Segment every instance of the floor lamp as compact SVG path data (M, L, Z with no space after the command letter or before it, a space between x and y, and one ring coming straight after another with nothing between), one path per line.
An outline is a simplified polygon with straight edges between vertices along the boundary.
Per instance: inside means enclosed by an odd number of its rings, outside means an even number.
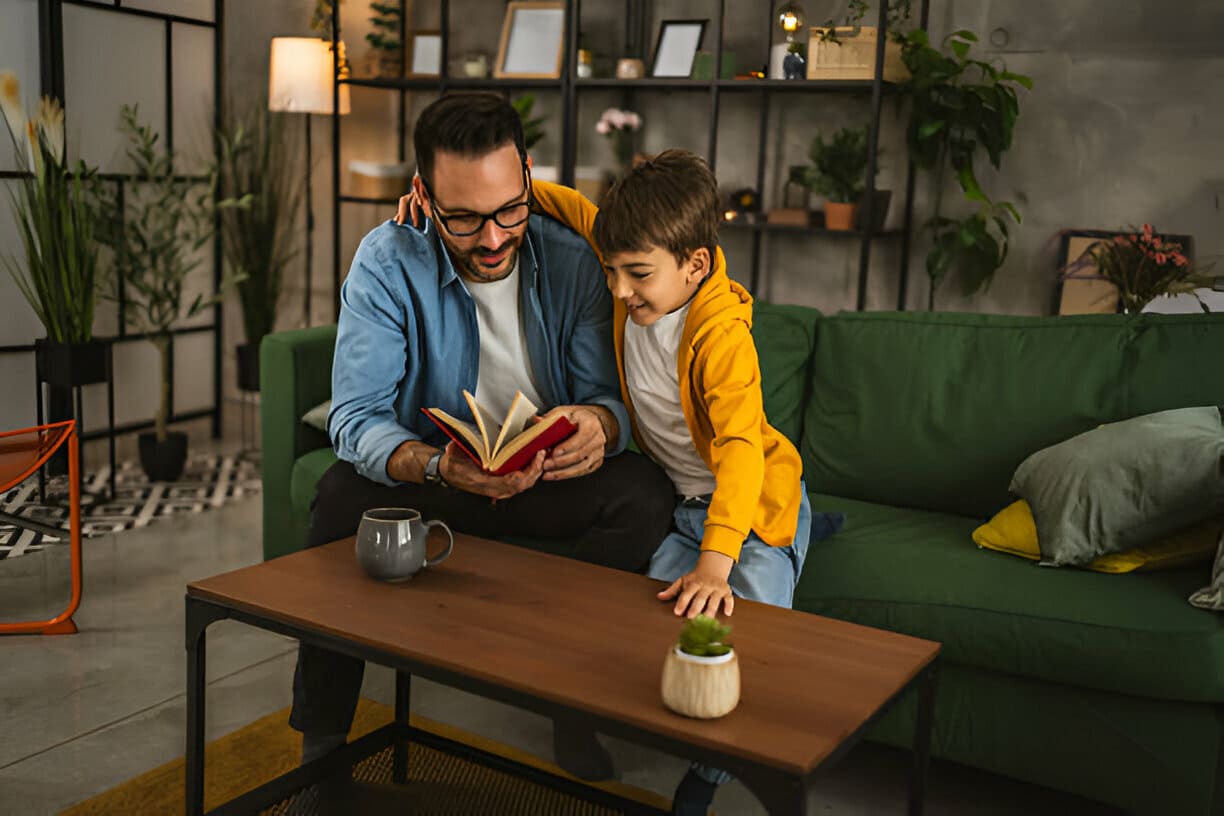
M314 217L313 212L311 114L333 114L333 59L330 40L311 37L275 37L271 39L269 81L269 109L274 112L304 113L305 130L306 178L305 192L307 220L305 254L304 322L307 327L311 325L313 245ZM339 114L344 115L350 112L349 86L339 85Z

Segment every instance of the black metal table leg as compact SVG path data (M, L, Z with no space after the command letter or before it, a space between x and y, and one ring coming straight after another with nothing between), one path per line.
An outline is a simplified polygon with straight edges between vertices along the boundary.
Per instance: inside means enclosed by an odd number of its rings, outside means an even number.
M188 596L185 603L187 666L187 714L185 776L185 816L204 816L204 772L206 665L206 629L213 622L228 617L227 611L215 605Z
M935 697L937 682L937 664L933 661L923 672L919 680L917 712L913 751L913 764L909 795L908 812L909 816L921 816L923 812L933 726Z
M411 674L397 670L396 677L395 702L395 723L401 730L401 736L394 741L393 754L393 782L398 785L406 784L408 780L408 760L409 748L408 735L410 708Z

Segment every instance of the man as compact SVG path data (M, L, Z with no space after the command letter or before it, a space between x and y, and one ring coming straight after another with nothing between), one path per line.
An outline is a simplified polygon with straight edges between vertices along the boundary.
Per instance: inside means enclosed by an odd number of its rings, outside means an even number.
M413 187L428 219L421 230L388 222L365 236L343 288L334 366L329 432L340 460L320 479L307 546L317 546L355 533L363 510L386 506L411 507L462 532L491 537L522 535L573 541L573 557L626 570L642 571L669 528L674 489L664 473L646 458L624 450L630 427L620 393L611 332L612 305L597 260L583 239L553 222L530 214L530 177L520 118L508 103L493 93L444 96L422 111L413 134L419 171ZM495 415L504 415L517 389L543 410L564 410L578 430L546 455L543 451L523 470L503 476L487 475L451 443L419 410L435 406L460 417L467 413L461 390L468 389ZM304 763L343 745L355 709L364 666L361 661L303 644L299 652L290 725L303 732ZM586 778L609 778L611 762L592 734L566 725L553 732L557 759L570 772Z

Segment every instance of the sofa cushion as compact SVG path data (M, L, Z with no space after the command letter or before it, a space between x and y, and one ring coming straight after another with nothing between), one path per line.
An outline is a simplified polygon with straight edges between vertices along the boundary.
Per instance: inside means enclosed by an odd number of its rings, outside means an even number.
M290 491L290 499L294 513L304 514L309 518L312 503L315 497L318 482L326 471L338 460L332 448L320 448L309 452L297 459L292 469Z
M795 596L795 608L940 641L950 662L1075 685L1149 697L1193 701L1224 702L1224 617L1193 608L1185 599L1208 578L1205 565L1163 572L1116 575L1049 568L975 547L969 537L977 522L972 518L886 506L826 495L811 495L813 511L844 511L848 517L842 533L811 545Z
M1167 410L1100 426L1032 454L1018 467L1011 485L1012 492L1026 499L1034 515L1043 560L1057 565L1084 564L1097 557L1151 544L1184 528L1224 512L1224 422L1217 406Z
M756 301L754 305L752 334L760 362L765 413L768 421L798 447L802 431L803 406L807 398L811 372L810 362L820 313L812 308L777 305Z

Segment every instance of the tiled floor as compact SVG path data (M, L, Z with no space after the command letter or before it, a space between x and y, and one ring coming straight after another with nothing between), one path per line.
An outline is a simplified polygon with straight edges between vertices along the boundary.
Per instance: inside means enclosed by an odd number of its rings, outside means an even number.
M185 582L260 561L260 504L249 500L196 516L86 542L84 601L76 619L82 631L76 636L3 638L0 647L0 814L52 814L184 753L185 658L183 634L183 594ZM224 621L209 629L208 739L213 739L289 704L295 646L289 640ZM1113 812L1094 804L958 766L934 764L927 810L933 814L1072 814L1088 816ZM856 816L903 813L908 769L906 753L867 744L851 753L814 796L811 813ZM418 680L412 684L415 711L547 757L551 745L549 724L540 717ZM61 551L0 562L0 615L11 620L16 609L29 613L52 591L66 592L66 560ZM623 781L668 795L685 768L684 761L607 739ZM714 806L720 815L763 812L745 788L734 782L720 790ZM376 667L367 673L366 695L389 703L392 674Z

